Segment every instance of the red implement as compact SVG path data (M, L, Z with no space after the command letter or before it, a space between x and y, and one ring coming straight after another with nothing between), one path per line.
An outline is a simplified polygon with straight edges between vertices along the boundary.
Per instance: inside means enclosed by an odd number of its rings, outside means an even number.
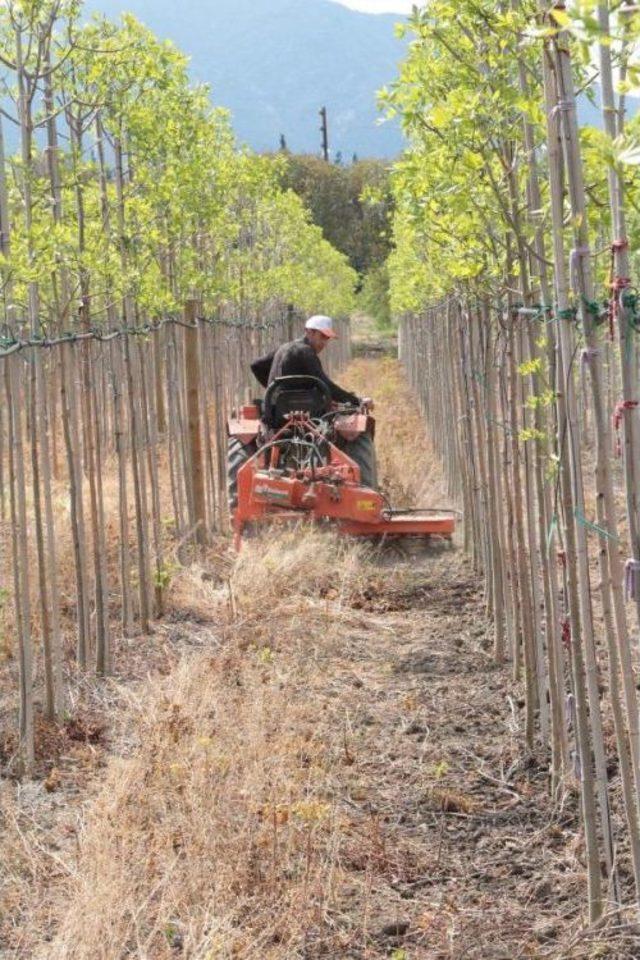
M421 510L392 511L381 492L362 484L360 465L333 442L339 438L353 440L370 427L373 419L364 412L344 414L333 410L330 422L314 420L305 412L288 413L283 427L264 438L256 450L256 441L260 435L259 422L251 429L251 418L257 408L245 407L238 418L230 422L229 433L236 455L241 443L247 456L234 459L235 472L230 475L230 502L233 527L238 547L246 524L277 520L299 519L306 516L317 521L333 521L342 534L353 536L384 537L436 537L450 540L455 530L454 512Z

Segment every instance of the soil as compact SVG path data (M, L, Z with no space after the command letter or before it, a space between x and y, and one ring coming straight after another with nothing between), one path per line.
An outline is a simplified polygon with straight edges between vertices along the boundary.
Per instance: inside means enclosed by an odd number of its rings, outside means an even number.
M324 646L322 636L311 636L306 654L319 669L300 674L298 690L284 689L282 696L305 696L309 721L320 735L341 730L341 751L325 787L342 818L337 887L296 958L342 960L515 960L519 958L637 958L640 954L640 933L623 914L611 912L599 929L589 929L585 916L585 869L577 787L569 785L559 802L550 802L546 755L526 755L523 748L523 698L508 666L497 667L492 656L492 632L486 618L480 581L458 545L400 557L383 553L370 557L367 580L340 599L360 623ZM15 960L47 955L43 943L56 932L56 890L74 868L82 811L100 789L110 759L131 750L131 703L139 699L150 674L170 673L182 657L225 639L204 610L175 602L153 637L121 642L114 679L75 682L71 714L60 729L39 722L39 779L25 784L5 779L0 796L13 848L0 885L0 957ZM392 360L359 359L351 377L375 382L381 361L396 385L397 403L408 402ZM0 758L11 758L11 736L7 733L0 744ZM286 630L277 655L286 656ZM326 603L336 602L325 589Z
M577 789L556 806L550 804L545 757L522 754L522 699L515 696L509 670L495 665L478 581L470 576L464 557L456 553L411 560L409 568L396 574L400 582L369 596L352 598L353 607L373 613L370 630L352 638L340 657L327 658L324 684L313 689L314 702L330 728L348 723L343 774L335 787L350 823L345 833L351 837L340 862L348 871L337 911L328 920L329 930L318 929L310 936L305 958L336 957L357 958L514 960L518 957L638 957L640 938L629 928L615 941L610 932L583 934L584 870Z

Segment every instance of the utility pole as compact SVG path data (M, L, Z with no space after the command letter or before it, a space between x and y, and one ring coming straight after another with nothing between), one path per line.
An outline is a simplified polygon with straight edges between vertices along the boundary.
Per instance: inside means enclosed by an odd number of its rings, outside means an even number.
M327 119L327 112L326 107L322 107L319 112L322 122L320 129L322 134L322 151L325 162L329 162L328 126Z

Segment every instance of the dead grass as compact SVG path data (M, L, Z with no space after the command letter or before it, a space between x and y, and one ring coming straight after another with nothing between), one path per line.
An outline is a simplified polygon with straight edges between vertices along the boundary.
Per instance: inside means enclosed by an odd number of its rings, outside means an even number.
M223 578L203 581L200 567L183 573L177 589L185 596L190 576L192 605L200 606L208 593L208 610L223 628L210 634L208 651L183 661L171 675L146 686L130 723L135 739L127 758L114 759L103 787L83 823L80 853L57 910L67 903L58 935L41 956L74 960L128 956L162 958L175 956L177 950L190 957L292 958L300 955L310 931L320 926L332 903L340 869L336 854L343 825L331 785L335 769L344 759L343 729L331 730L318 721L317 704L306 695L320 680L322 665L341 631L362 629L362 615L345 603L363 579L364 547L341 543L331 534L293 529L266 544L250 543ZM321 655L314 652L319 641L324 641Z
M77 599L74 544L72 535L70 497L65 473L53 483L52 493L56 536L56 566L58 581L61 636L64 659L70 663L74 659L77 628ZM111 634L117 639L120 631L121 589L118 545L120 536L118 476L115 456L106 458L102 479L105 520L106 564ZM7 597L0 589L0 666L5 668L5 677L10 679L9 689L15 688L17 674L14 609L9 597L9 584L12 584L10 523L8 518L0 521L0 585L7 585ZM36 668L42 669L42 645L37 557L33 513L30 501L32 494L29 469L27 464L26 487L29 504L27 513L29 520L27 531L29 566L30 605L32 613L32 634ZM172 517L170 482L166 449L159 452L160 506L164 516ZM130 494L129 499L129 521L134 612L138 614L138 600L135 587L137 580L135 544L135 508ZM179 560L176 554L178 542L170 525L166 522L163 526L163 549L168 569L178 568ZM85 483L86 555L90 581L92 579L93 547L88 484ZM0 718L8 716L10 710L15 712L15 703L11 703L5 688L0 688ZM35 707L41 706L42 676L38 674L35 678ZM92 663L95 650L89 649L87 662ZM155 563L155 555L151 547L151 561ZM131 492L132 480L129 475L128 482Z
M75 704L87 710L86 733L98 698L109 705L109 731L74 742L67 730L48 789L45 783L3 784L0 799L7 853L0 874L0 954L7 960L164 960L176 957L204 960L513 960L519 957L634 958L640 942L625 918L612 914L604 930L583 934L584 867L576 797L570 794L557 809L549 804L544 763L522 761L521 716L511 677L492 664L478 583L455 552L418 557L407 562L302 526L249 542L238 558L222 546L173 578L166 621L151 639L119 646L120 677L76 694ZM439 480L415 413L391 361L360 360L344 379L358 390L375 380L380 413L378 447L388 493L422 503Z
M138 727L140 746L132 758L113 765L104 790L86 820L77 872L69 890L72 905L47 956L64 958L171 957L180 951L191 957L292 957L331 894L331 845L336 826L334 806L322 789L326 745L318 742L308 725L303 704L282 698L272 657L262 648L248 653L229 643L224 651L183 665L171 678L147 691Z
M398 375L397 361L387 356L374 361L365 358L356 360L349 367L348 385L362 396L372 396L376 404L375 414L377 419L376 444L381 485L394 507L429 507L450 506L439 466L418 410L416 401L406 384Z
M233 599L238 615L267 619L270 614L280 615L286 612L291 603L305 606L305 601L331 600L340 606L346 595L351 594L366 576L365 561L371 550L362 544L341 540L329 531L322 531L303 524L246 544L237 561L230 581Z
M67 876L57 875L49 885L25 811L4 795L6 820L11 826L15 857L8 866L5 903L26 917L31 884L45 890L40 910L31 902L32 936L15 930L14 956L26 956L44 933L46 916L53 915L57 930L54 942L41 948L41 956L79 958L134 956L169 957L179 949L189 956L296 957L312 929L321 927L340 873L338 837L343 825L332 793L333 764L351 763L343 728L325 727L309 694L320 685L327 659L340 648L359 642L372 625L372 614L358 602L372 581L371 547L339 540L329 532L300 527L247 543L238 559L221 549L198 564L176 571L168 599L169 619L206 624L209 649L183 660L169 676L150 681L128 707L128 739L110 765L106 780L79 826L80 847ZM381 458L391 460L392 426L379 437ZM52 794L63 779L55 766L48 771ZM390 416L392 393L379 399ZM114 489L109 522L117 515ZM365 375L364 367L355 365L354 378Z

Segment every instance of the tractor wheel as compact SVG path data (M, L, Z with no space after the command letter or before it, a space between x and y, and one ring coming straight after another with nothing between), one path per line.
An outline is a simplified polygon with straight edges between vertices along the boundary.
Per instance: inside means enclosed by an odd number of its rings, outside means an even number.
M237 480L239 470L257 451L255 440L246 445L235 437L229 437L228 442L227 465L227 485L229 510L232 511L237 507L238 499L238 484Z
M373 440L368 433L363 433L347 444L345 452L355 461L360 469L361 479L362 484L375 490L378 490L377 466L375 449Z

